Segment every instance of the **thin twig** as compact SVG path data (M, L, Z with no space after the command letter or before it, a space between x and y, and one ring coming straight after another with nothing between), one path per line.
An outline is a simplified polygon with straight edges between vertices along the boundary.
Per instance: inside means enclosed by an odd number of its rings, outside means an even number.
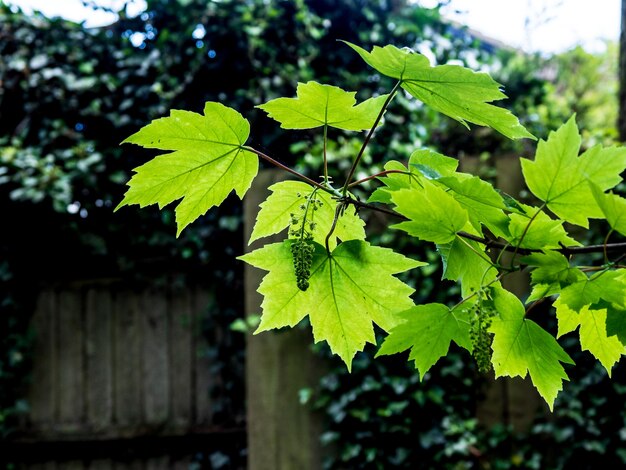
M578 247L564 247L554 250L566 256L593 253L601 253L606 249L607 253L621 252L626 253L626 242L620 243L593 245ZM517 254L526 255L543 251L541 249L521 248L517 248L507 243L500 242L496 240L471 234L460 230L457 235L467 239L475 241L484 245L488 248L493 248L499 250L513 252L517 252ZM342 200L357 207L372 210L393 216L404 221L411 220L406 217L392 210L381 207L373 204L360 201L350 197L341 198ZM618 259L623 259L626 255L624 254Z
M341 192L345 195L349 186L350 182L363 155L365 150L385 111L391 101L400 87L402 82L401 80L396 83L386 99L372 127L369 131L355 160L352 165Z

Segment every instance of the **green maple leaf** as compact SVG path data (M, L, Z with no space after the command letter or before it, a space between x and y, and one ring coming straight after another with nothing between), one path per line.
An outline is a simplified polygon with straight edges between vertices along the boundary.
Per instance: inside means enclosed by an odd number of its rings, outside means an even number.
M562 289L561 296L562 301L570 308L576 311L580 311L583 307L592 305L597 303L601 300L626 308L626 271L622 270L616 271L607 271L596 274L590 278L573 283Z
M625 350L620 320L626 312L626 272L620 270L597 273L589 279L579 280L563 288L559 297L554 303L559 323L559 336L566 333L573 331L580 325L580 340L582 349L587 350L597 358L605 368L610 377L612 367L621 357Z
M590 182L591 189L594 197L604 216L612 229L626 236L626 199L614 194L606 194L596 185Z
M458 165L458 160L443 155L428 149L421 149L412 153L410 157L408 167L397 161L388 161L383 168L387 171L395 171L378 180L385 185L376 189L369 197L368 202L380 202L388 204L392 204L391 193L400 189L405 189L413 187L421 187L421 180L425 177L428 179L437 179L444 175L449 175L454 173Z
M545 253L536 253L520 258L522 262L534 268L531 273L533 288L531 295L527 298L527 303L547 296L556 294L561 292L561 288L570 284L586 279L585 273L576 268L570 267L569 261L560 253L553 251L548 251Z
M263 313L259 327L256 333L286 326L293 326L309 314L315 342L326 340L332 351L343 359L349 370L355 353L363 349L366 342L375 344L374 323L387 332L398 323L397 313L406 310L414 304L409 297L414 290L392 275L426 264L405 257L389 249L372 246L363 241L354 240L341 243L329 255L321 245L316 244L309 281L309 288L303 292L297 287L291 250L291 239L280 243L268 245L239 258L254 266L269 271L262 281L258 290L264 297L262 305Z
M301 218L304 212L300 207L307 204L305 197L313 194L314 188L306 183L295 181L283 181L268 187L272 193L260 206L255 225L249 241L249 245L257 239L279 233L291 224L291 213ZM322 203L314 208L310 208L307 223L313 222L315 225L313 230L307 230L313 235L313 240L323 245L333 223L337 203L328 192L317 190L314 197ZM365 239L364 223L356 214L354 206L349 206L338 219L334 232L328 244L331 249L335 247L338 239L345 241L355 239Z
M453 65L444 65L432 67L425 56L406 49L400 49L390 44L382 48L375 45L371 53L353 44L345 42L371 66L382 74L399 80L403 89L413 96L434 109L458 121L468 127L467 122L490 127L512 139L523 138L535 138L519 122L517 118L507 110L488 103L506 98L505 94L501 92L501 85L494 81L488 74L475 72L464 67Z
M561 248L561 246L580 246L580 243L568 236L563 226L563 221L551 219L545 212L539 211L533 220L527 215L522 215L513 213L509 215L510 221L508 227L510 233L510 237L505 237L511 245L523 248L542 249ZM537 208L530 208L524 205L528 210L527 214L536 212Z
M612 369L626 351L625 347L618 337L609 333L607 314L607 309L592 309L587 306L582 307L579 312L572 310L560 297L554 304L556 309L559 327L558 332L558 337L575 330L580 326L579 334L582 351L588 351L602 363L610 378Z
M277 98L257 107L267 112L270 117L281 123L281 127L285 129L307 129L326 126L355 131L370 129L373 125L388 95L383 95L368 99L355 106L356 102L355 98L356 92L348 92L334 86L320 84L313 81L306 83L299 83L297 87L297 98Z
M134 169L136 173L128 183L129 188L116 210L126 205L138 204L142 207L157 203L160 208L178 199L183 199L176 209L177 233L180 234L185 227L214 206L221 204L233 189L241 199L249 188L258 171L258 157L243 147L249 135L249 123L238 112L219 103L207 102L204 109L204 115L186 111L172 110L170 116L155 120L128 138L122 143L133 143L144 147L174 151L160 156Z
M475 229L482 233L482 225L488 228L494 235L505 237L509 236L509 218L505 215L503 211L506 207L502 197L493 187L493 186L477 177L464 174L457 174L457 175L439 178L441 179L437 180L448 188L452 190L451 194L462 206L467 211L470 221Z
M557 338L576 330L580 324L579 316L578 312L571 309L563 302L561 296L554 301L553 306L555 307L558 324ZM582 307L585 309L589 307Z
M562 381L568 379L561 363L573 364L572 360L551 335L535 323L530 320L524 318L524 307L517 297L503 289L497 289L493 300L500 317L494 318L490 331L494 334L492 346L493 352L492 360L496 377L505 376L513 377L518 376L523 378L528 374L540 394L546 401L551 410L558 392L562 389Z
M596 145L578 157L581 141L574 116L556 131L550 133L547 141L540 140L534 162L525 158L521 160L523 174L532 193L547 204L548 208L559 217L571 223L588 228L588 218L603 218L603 213L594 197L588 182L595 184L602 191L610 189L621 181L620 175L626 168L626 149L615 147L604 148Z
M452 242L445 244L439 244L437 247L443 263L443 279L461 282L461 291L463 296L466 297L483 286L489 283L495 279L497 275L497 271L488 260L488 256L485 252L484 247L471 240L467 240L457 236Z
M464 228L468 220L468 214L454 198L443 189L435 184L423 181L423 188L400 189L392 192L391 198L397 212L408 218L410 220L391 226L394 228L403 230L411 235L427 241L443 244L450 242L454 239L456 233Z
M419 149L412 153L409 160L409 165L414 167L420 171L425 176L430 179L438 179L446 176L450 176L455 174L459 162L458 160L441 154L428 149Z
M622 344L626 346L626 307L621 307L606 303L601 303L600 306L606 308L607 312L606 327L608 336L617 338Z
M409 361L413 359L422 379L426 373L439 359L447 354L452 341L471 352L471 341L469 337L469 321L465 312L455 312L443 304L433 303L413 307L399 316L405 321L394 327L385 340L377 354L377 356L394 354L410 349Z

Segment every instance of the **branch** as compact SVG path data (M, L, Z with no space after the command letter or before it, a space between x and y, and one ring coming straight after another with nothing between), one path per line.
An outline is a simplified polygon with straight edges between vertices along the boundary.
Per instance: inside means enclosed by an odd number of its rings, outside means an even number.
M490 238L482 237L461 231L456 235L480 243L486 247L525 255L537 252L543 252L539 249L519 248ZM612 252L626 252L626 242L621 243L617 243L597 245L592 245L580 247L565 247L555 250L566 256L593 253ZM405 221L410 219L392 210L381 207L373 204L360 201L351 197L345 196L339 200L345 203L351 204L358 208L362 208L372 210L393 216Z

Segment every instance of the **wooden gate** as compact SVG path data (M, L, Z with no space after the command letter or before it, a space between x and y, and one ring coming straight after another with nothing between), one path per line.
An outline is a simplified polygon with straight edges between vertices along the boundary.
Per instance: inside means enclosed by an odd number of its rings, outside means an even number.
M11 444L12 452L26 468L110 469L114 468L145 469L186 468L194 452L245 441L245 430L217 428L213 423L210 389L218 377L210 377L211 363L202 352L208 347L200 332L201 319L209 312L210 297L207 290L198 288L144 287L132 289L118 282L99 281L47 288L40 293L32 323L36 335L32 379L28 395L30 412L18 439Z

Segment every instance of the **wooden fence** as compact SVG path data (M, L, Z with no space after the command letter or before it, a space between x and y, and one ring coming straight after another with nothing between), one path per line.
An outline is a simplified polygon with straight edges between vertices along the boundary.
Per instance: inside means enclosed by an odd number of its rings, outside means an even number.
M186 468L191 453L202 447L209 448L207 441L225 439L224 434L212 421L210 390L217 377L211 377L209 360L202 352L207 346L200 333L201 319L207 314L210 298L207 291L199 288L146 287L133 289L116 282L101 281L47 288L40 293L32 323L36 336L31 387L28 394L30 413L14 446L21 460L31 462L26 468L111 469L115 468L134 469Z

